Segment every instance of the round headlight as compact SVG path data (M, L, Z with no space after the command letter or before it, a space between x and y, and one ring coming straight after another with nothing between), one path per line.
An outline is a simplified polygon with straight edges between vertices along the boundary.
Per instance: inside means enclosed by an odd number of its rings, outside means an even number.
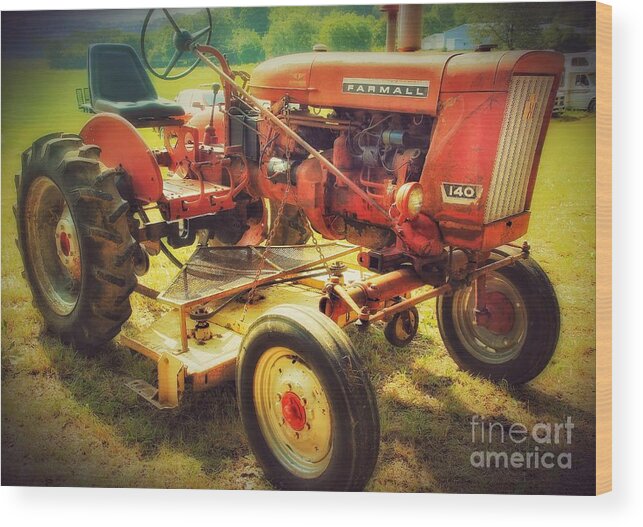
M401 216L401 221L408 219L414 219L421 211L423 206L424 192L422 186L416 182L410 182L401 186L396 193L396 198L395 200L396 206Z

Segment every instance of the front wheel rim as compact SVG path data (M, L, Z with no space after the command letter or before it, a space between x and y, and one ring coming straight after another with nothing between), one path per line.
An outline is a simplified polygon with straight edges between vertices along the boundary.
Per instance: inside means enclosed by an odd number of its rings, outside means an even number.
M295 476L307 479L319 477L329 466L333 445L331 408L325 391L319 379L301 356L292 350L284 347L273 347L264 352L258 361L254 377L253 387L254 403L260 429L269 449L284 467Z
M408 310L400 313L396 318L394 322L394 336L401 342L406 342L412 339L416 335L417 312L413 310Z
M70 315L77 305L82 278L80 245L75 222L60 188L49 178L41 176L34 180L26 198L25 211L25 249L31 262L34 278L48 305L57 315L64 316Z
M520 353L525 343L528 323L528 316L524 299L516 287L507 279L498 273L489 273L486 278L486 288L487 294L495 294L504 297L513 307L513 321L503 334L492 331L476 323L474 286L457 291L453 296L452 305L452 313L454 328L458 338L468 352L477 359L485 363L494 365L503 364L515 359Z

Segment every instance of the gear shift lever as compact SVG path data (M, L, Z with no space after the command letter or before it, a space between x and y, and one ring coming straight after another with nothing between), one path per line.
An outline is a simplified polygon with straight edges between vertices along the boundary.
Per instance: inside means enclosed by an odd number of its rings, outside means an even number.
M214 126L214 113L216 102L216 96L220 88L220 84L214 83L213 85L212 83L213 99L210 120L208 125L205 129L204 140L204 144L209 145L213 145L218 143L218 140Z

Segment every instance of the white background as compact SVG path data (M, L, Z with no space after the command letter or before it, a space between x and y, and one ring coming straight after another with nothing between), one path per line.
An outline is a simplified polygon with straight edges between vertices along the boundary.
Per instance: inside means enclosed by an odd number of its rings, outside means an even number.
M196 524L261 525L331 526L388 524L393 525L482 525L486 523L527 526L623 523L640 523L643 517L641 476L643 451L642 409L643 349L637 329L643 322L640 309L641 239L643 200L643 170L639 161L643 152L641 108L643 104L643 61L641 1L613 0L613 131L613 287L613 367L613 438L613 492L600 497L570 497L463 495L296 493L233 491L25 488L3 487L0 491L0 519L7 525L30 525L38 523L49 526L85 524L93 526L168 525ZM20 2L2 2L2 9L65 9L167 7L180 5L179 0L81 1L24 0ZM303 5L305 0L292 2L257 0L233 0L232 5ZM225 5L222 1L189 0L183 7ZM368 4L374 1L336 1L332 3ZM583 258L584 247L578 247L578 258Z

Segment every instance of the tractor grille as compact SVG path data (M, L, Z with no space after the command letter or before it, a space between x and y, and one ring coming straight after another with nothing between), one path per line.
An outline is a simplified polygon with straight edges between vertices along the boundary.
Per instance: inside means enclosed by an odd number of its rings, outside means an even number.
M514 76L511 82L488 197L486 203L484 223L490 223L520 213L524 211L530 175L548 100L552 88L553 76Z
M355 251L355 246L337 243L326 243L318 246L325 258L320 258L318 251L313 245L262 247L201 247L192 256L167 289L159 295L158 299L174 305L183 305L213 297L226 297L237 292L250 289L254 281L263 258L266 257L259 277L259 281L278 279L296 272L318 267L325 260L330 260Z

